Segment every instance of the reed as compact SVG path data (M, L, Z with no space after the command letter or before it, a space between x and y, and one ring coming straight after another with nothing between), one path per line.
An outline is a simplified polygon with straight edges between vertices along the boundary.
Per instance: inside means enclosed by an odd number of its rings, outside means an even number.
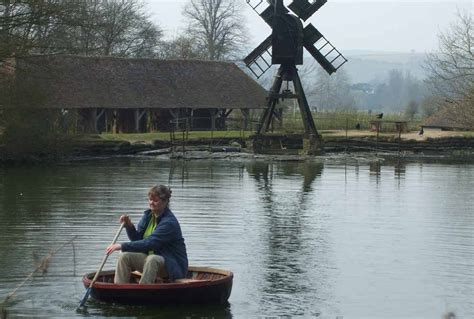
M48 255L42 259L40 263L38 263L35 269L19 284L8 294L0 304L0 312L3 319L7 318L7 306L6 308L8 302L15 294L28 280L32 278L34 274L40 271L44 273L46 272L50 262L51 258L65 246L73 242L77 237L77 235L67 241L54 250L50 251Z

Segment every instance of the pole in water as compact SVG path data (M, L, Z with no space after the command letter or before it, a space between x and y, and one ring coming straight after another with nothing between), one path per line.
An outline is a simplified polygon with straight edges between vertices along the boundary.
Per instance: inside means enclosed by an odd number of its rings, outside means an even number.
M88 287L85 294L76 310L78 310L85 305L91 292L93 285L96 281L98 278L101 271L107 260L109 254L105 254L97 272ZM111 244L111 245L115 244L125 224L126 223L122 223L113 240Z

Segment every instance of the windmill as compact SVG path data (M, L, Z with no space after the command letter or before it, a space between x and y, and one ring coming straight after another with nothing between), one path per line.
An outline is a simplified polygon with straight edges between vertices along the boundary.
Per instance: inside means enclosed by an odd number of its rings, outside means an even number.
M291 14L284 5L283 0L246 0L247 4L269 24L273 32L245 58L244 63L258 79L273 65L280 65L269 93L268 102L257 127L257 137L268 131L271 121L274 116L281 121L281 115L274 109L280 98L296 98L301 112L305 134L309 139L314 148L320 143L321 138L316 128L301 82L296 65L303 65L303 46L316 61L330 74L336 72L347 60L311 23L304 27L301 20L305 21L327 2L327 0L293 0L288 7L295 15ZM293 82L294 94L288 89L280 93L283 81ZM265 9L265 1L269 4Z

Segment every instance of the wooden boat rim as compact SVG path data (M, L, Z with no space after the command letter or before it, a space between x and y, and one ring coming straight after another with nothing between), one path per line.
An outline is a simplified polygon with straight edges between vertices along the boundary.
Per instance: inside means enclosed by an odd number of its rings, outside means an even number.
M114 289L141 290L158 290L186 288L208 286L213 286L233 280L233 273L229 271L215 268L205 267L190 266L187 271L196 272L204 272L222 275L225 277L214 280L199 280L183 282L162 283L156 284L120 284L108 283L97 281L93 284L93 289L105 289L109 290ZM92 272L84 275L82 280L86 287L90 286L91 281L90 277L96 273ZM115 270L101 271L101 275L111 275L115 273Z

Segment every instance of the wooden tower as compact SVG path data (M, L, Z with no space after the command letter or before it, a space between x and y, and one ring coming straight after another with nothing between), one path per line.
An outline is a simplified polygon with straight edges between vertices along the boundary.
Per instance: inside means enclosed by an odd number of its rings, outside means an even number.
M267 107L262 114L258 124L256 134L260 136L267 132L273 117L281 121L281 115L274 109L280 98L296 98L302 117L304 128L304 136L308 139L310 144L309 153L318 153L322 147L322 140L317 130L303 89L296 65L303 65L303 47L307 50L311 55L329 74L336 72L347 60L311 23L304 27L301 20L305 21L327 2L327 0L293 0L288 7L294 14L289 13L282 0L274 0L266 1L270 4L264 9L264 0L245 0L254 9L272 29L272 33L244 59L245 64L258 79L273 65L280 65L276 76L269 92ZM285 89L283 93L280 92L283 81L293 82L294 94Z

